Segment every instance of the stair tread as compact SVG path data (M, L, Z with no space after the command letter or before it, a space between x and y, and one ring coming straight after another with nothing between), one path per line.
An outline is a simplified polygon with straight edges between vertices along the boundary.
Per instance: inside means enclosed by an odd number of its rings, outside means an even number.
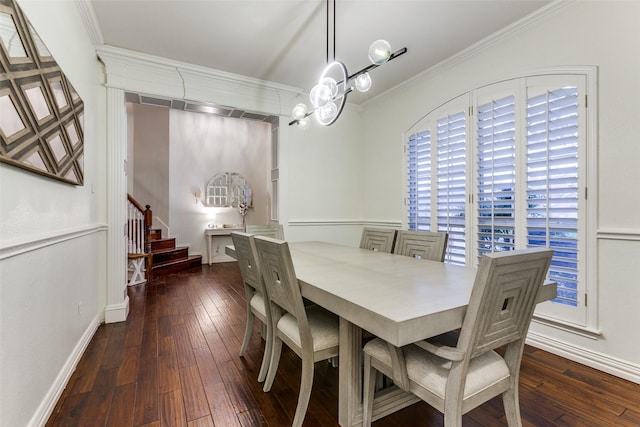
M159 243L173 241L175 241L175 237L162 237L164 238L160 238L149 241L152 243L154 242Z
M193 264L197 262L197 266L202 266L201 265L201 261L202 257L201 255L192 255L187 258L183 258L155 264L152 266L152 270L159 270L168 269L174 266L177 266L181 264ZM192 266L186 269L195 268L196 265Z
M201 260L202 256L200 255L189 255L191 256L160 262L155 263L154 262L153 267L159 266L163 266L173 264L177 264L183 262L187 262L200 258Z
M178 247L164 249L152 250L151 253L154 254L160 254L169 253L175 251L180 251L190 248L187 246L176 246Z

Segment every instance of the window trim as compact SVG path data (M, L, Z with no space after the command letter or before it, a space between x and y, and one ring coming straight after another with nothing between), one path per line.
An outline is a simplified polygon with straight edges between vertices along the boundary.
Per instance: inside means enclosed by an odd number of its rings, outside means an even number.
M558 66L535 69L514 74L475 86L461 93L455 94L423 114L402 133L401 141L403 152L402 179L404 202L402 224L404 228L408 227L408 215L409 196L407 184L408 172L408 153L406 147L407 137L421 130L416 127L434 113L456 99L469 96L469 106L475 106L475 94L478 90L502 82L539 76L564 75L574 75L585 76L585 95L582 121L584 125L586 147L584 151L586 158L580 163L586 168L580 179L585 185L579 189L586 196L584 213L580 218L584 223L584 242L581 246L585 251L581 268L584 272L585 281L583 285L584 293L584 317L579 323L542 314L534 316L537 321L557 328L584 332L588 336L599 335L598 298L598 273L597 258L598 189L597 182L598 160L597 156L598 148L597 108L598 104L597 93L598 66ZM469 126L468 144L475 156L475 126ZM468 194L472 194L476 183L474 178L472 183L468 182ZM467 110L468 123L472 124L475 116L470 116Z

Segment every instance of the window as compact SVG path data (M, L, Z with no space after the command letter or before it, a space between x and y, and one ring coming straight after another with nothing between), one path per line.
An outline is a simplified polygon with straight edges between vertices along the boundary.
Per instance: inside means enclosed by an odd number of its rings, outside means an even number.
M552 74L519 78L481 87L454 99L428 114L408 132L406 140L407 168L407 229L445 231L450 234L445 263L475 265L483 254L532 247L545 247L555 250L548 278L558 283L558 297L551 303L541 304L536 313L580 327L588 327L586 304L587 276L587 259L594 256L587 249L586 183L594 180L587 177L588 144L594 144L593 132L587 128L587 116L595 113L586 111L587 79L594 80L595 70L587 69L580 73Z

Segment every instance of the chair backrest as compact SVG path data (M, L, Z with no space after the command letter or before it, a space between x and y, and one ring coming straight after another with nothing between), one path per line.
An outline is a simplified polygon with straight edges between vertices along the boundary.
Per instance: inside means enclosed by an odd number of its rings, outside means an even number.
M284 240L284 233L282 224L260 225L252 225L246 224L246 232L250 234L269 237L280 240Z
M271 303L272 313L275 324L280 316L286 312L295 317L300 333L302 348L313 349L313 343L301 293L287 242L262 236L255 236L254 238L263 277L269 299Z
M237 259L243 280L245 284L262 293L266 297L264 283L262 278L261 271L254 240L251 234L239 232L233 232L231 235L235 250Z
M418 231L398 230L393 253L406 256L423 259L442 262L444 259L448 238L448 233L444 232L434 232Z
M513 356L518 359L513 361L518 365L524 343L537 301L538 295L545 280L554 250L542 249L526 249L522 250L498 252L482 256L458 342L458 348L467 352L469 358L473 358L485 352L510 343L520 343L515 348L521 353Z
M396 237L396 229L382 229L365 227L363 230L359 247L363 249L391 253L393 249Z

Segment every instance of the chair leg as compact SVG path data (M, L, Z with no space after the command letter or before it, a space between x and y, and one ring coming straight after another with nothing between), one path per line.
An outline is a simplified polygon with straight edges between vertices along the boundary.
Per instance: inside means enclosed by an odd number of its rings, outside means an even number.
M444 427L462 427L462 415L461 411L456 411L455 408L447 409L447 405L445 401L444 423ZM455 402L453 405L456 406Z
M503 393L503 402L505 413L509 427L521 427L522 425L519 404L519 399L517 386L513 387Z
M307 355L308 357L303 356L300 389L297 405L292 427L298 427L302 426L306 413L312 389L314 372L314 368L313 355Z
M377 374L377 370L371 366L371 356L365 353L364 364L364 372L363 395L363 427L370 427L372 420L372 411Z
M263 391L266 392L270 391L272 385L277 371L282 349L282 341L277 337L272 340L273 344L271 351L270 361L266 378L264 384ZM276 333L274 330L272 333Z
M255 315L251 311L250 307L246 307L248 308L247 313L247 317L245 329L244 336L242 344L239 355L242 357L245 353L248 346L253 328Z
M267 375L268 371L268 367L270 363L271 356L273 344L272 342L273 340L271 328L267 327L263 322L263 330L267 329L266 330L265 343L265 348L261 366L258 377L258 382L263 382Z

